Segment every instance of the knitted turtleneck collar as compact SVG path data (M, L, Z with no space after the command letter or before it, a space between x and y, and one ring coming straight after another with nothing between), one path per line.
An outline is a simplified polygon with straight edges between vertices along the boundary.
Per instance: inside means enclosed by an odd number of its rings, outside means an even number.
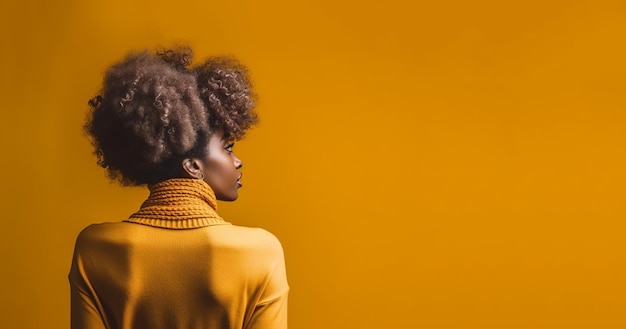
M125 221L156 227L175 229L188 229L227 224L216 212L217 206L215 194L208 184L198 179L174 178L149 186L150 195L137 212L133 214Z

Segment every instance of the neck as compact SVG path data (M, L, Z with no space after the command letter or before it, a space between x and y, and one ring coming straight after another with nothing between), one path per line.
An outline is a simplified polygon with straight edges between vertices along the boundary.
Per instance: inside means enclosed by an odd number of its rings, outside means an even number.
M221 224L228 224L217 213L217 202L214 192L206 182L197 179L183 178L174 178L149 186L150 194L139 210L126 221L151 226L175 229L189 229Z

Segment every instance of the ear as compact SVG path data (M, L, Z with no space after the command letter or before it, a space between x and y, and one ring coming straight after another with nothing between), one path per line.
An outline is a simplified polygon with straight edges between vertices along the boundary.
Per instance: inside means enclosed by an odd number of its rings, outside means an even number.
M187 158L182 160L181 164L182 172L186 174L190 178L204 179L203 169L203 165L201 161L197 159L193 158Z

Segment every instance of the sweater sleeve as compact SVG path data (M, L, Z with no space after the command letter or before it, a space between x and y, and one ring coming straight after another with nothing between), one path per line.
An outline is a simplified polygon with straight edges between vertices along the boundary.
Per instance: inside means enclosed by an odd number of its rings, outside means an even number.
M254 312L246 329L287 329L287 309L289 288L287 280L283 250L278 240L274 238L273 248L274 260L274 265L267 275L264 288L258 303L255 307Z
M68 277L70 285L71 307L71 329L106 329L97 307L95 298L85 278L85 271L83 261L81 255L81 236L79 235L76 243L70 272Z
M99 313L96 308L92 297L73 284L71 287L71 329L105 329L105 327Z

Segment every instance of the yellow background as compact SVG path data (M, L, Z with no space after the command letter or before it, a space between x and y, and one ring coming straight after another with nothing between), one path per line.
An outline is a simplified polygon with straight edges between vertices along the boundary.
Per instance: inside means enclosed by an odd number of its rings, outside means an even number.
M261 123L235 150L244 162L244 186L236 203L220 205L221 215L239 225L262 226L277 235L285 248L290 284L290 327L302 328L626 328L626 204L626 110L626 3L622 1L395 1L286 1L133 1L121 0L59 1L2 0L0 11L2 190L0 328L67 328L69 321L68 273L74 238L88 223L121 220L137 209L147 192L140 188L125 189L109 183L96 163L81 129L89 98L96 93L105 68L123 56L127 50L184 43L194 46L198 59L213 54L234 54L250 67L260 98Z

